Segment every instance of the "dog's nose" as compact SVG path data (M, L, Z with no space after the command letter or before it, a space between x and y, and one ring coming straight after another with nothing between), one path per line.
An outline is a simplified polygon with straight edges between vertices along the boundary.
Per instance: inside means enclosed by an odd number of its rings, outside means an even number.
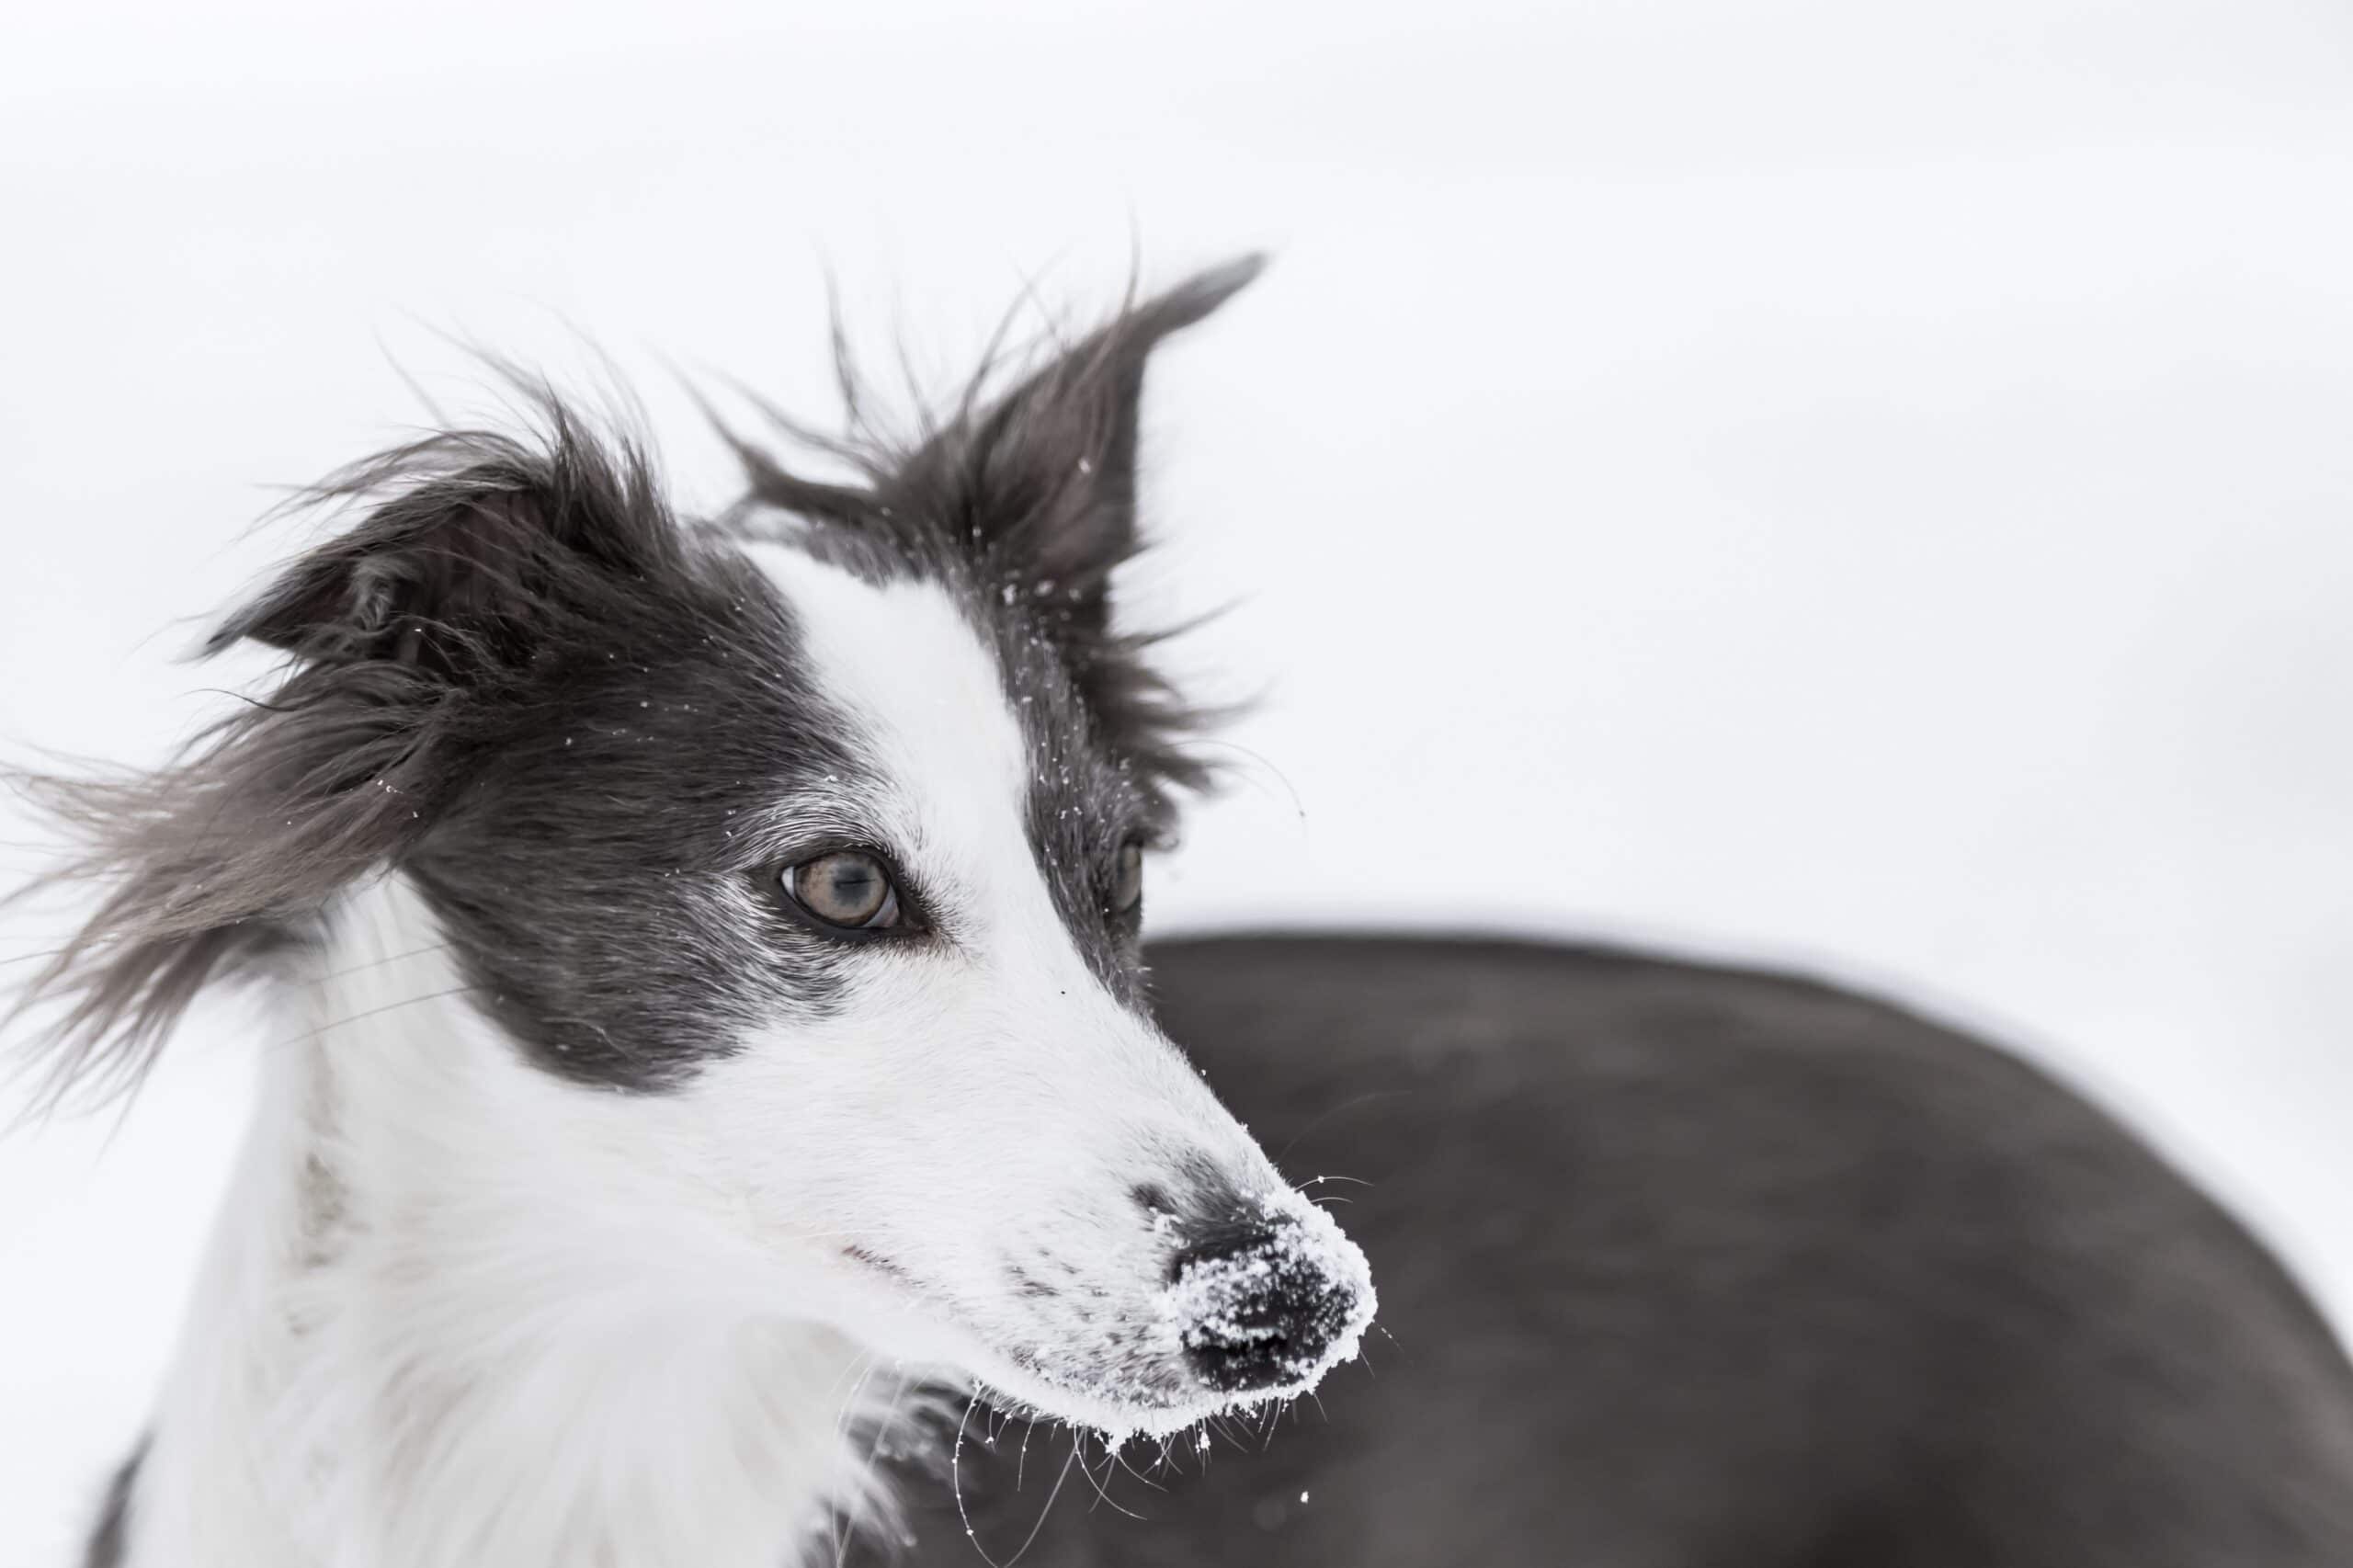
M1299 1381L1313 1374L1348 1327L1358 1308L1358 1291L1327 1267L1303 1226L1286 1221L1238 1229L1185 1250L1176 1260L1170 1293L1188 1361L1200 1381L1222 1392L1242 1392Z

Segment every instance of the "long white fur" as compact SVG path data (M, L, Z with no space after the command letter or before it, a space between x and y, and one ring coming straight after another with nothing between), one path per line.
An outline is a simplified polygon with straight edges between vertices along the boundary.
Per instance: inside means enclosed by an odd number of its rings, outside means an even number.
M959 932L956 941L865 966L837 1017L758 1028L680 1092L645 1096L584 1088L533 1068L469 1003L429 910L397 875L351 892L307 978L280 990L283 1031L161 1403L131 1506L131 1562L143 1568L767 1567L830 1544L837 1520L873 1525L888 1512L870 1475L875 1432L923 1410L922 1385L988 1386L1050 1415L1114 1432L1174 1430L1231 1402L1129 1386L1102 1341L1104 1313L1148 1326L1165 1280L1165 1244L1139 1221L1129 1192L1185 1159L1208 1161L1239 1191L1302 1226L1372 1310L1361 1257L1319 1210L1296 1197L1162 1036L1103 992L1063 928L1023 832L1026 749L988 655L949 597L923 583L870 585L785 546L752 548L791 605L823 688L855 722L881 790L850 804L881 826ZM1058 1269L1072 1290L1040 1301L1013 1289L1006 1264Z

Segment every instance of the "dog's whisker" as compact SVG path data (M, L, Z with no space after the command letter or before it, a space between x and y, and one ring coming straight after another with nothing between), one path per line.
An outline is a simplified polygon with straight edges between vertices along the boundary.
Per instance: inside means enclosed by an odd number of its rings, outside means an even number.
M989 1568L1003 1568L989 1554L979 1540L962 1494L961 1463L965 1429L979 1396L978 1384L967 1396L963 1415L959 1422L951 1449L951 1491L964 1535Z
M312 1029L274 1041L263 1048L266 1053L280 1052L320 1039L335 1031L408 1008L460 996L487 989L479 983L462 983L375 1006L329 1021Z
M1404 1089L1385 1089L1362 1092L1329 1108L1311 1119L1294 1134L1275 1157L1275 1162L1279 1167L1300 1142L1332 1119L1358 1107L1382 1099L1406 1096L1411 1092Z
M1270 1449L1281 1415L1289 1408L1290 1401L1270 1403L1266 1408L1265 1419L1259 1434L1261 1453Z
M896 1421L901 1405L911 1382L902 1372L894 1382L891 1403L877 1424L863 1460L862 1473L870 1489L872 1478L880 1466L882 1450ZM836 1534L836 1568L846 1554L850 1531L845 1524Z
M1089 1514L1109 1502L1116 1511L1123 1513L1128 1512L1111 1501L1103 1481L1095 1476L1088 1464L1083 1451L1086 1434L1082 1431L1074 1433L1074 1451L1078 1460L1078 1467L1083 1477L1087 1480L1096 1495L1095 1501L1088 1506ZM1106 1466L1107 1477L1111 1468L1108 1457Z
M329 982L347 978L388 965L453 949L455 943L443 939L327 972L316 978L321 982Z
M1013 1568L1028 1551L1043 1529L1066 1481L1075 1451L1074 1448L1057 1473L1056 1481L1049 1490L1046 1499L1024 1540L1003 1568Z
M851 1411L880 1359L874 1353L869 1352L854 1363L858 1369L856 1381L842 1402L835 1424L836 1438L846 1437ZM857 1505L854 1499L834 1511L833 1544L835 1568L840 1568L845 1562L847 1544L852 1529L848 1508ZM870 1449L868 1461L870 1475L873 1455Z
M1154 1490L1165 1492L1165 1488L1137 1471L1127 1460L1122 1448L1112 1449L1112 1458L1120 1468Z

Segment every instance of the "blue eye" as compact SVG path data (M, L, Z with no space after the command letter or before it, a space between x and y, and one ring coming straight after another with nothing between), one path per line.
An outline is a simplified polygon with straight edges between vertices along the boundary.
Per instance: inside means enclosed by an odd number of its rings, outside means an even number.
M847 931L890 929L903 924L902 902L887 868L878 857L859 851L846 850L828 853L785 869L779 879L782 891L794 904L822 925Z

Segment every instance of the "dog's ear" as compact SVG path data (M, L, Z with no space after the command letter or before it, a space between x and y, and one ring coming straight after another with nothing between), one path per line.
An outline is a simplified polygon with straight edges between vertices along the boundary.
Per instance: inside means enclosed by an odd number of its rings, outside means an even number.
M483 759L497 755L549 659L604 655L648 626L649 584L679 582L686 551L642 457L629 444L592 439L550 398L537 439L449 433L358 464L317 487L316 496L369 507L361 521L297 562L214 634L211 649L252 638L294 655L267 699L233 709L173 762L153 771L96 778L17 775L7 780L50 812L80 844L49 880L108 889L80 931L24 989L20 1006L59 1003L40 1101L53 1105L72 1092L121 1092L137 1084L174 1020L210 980L261 963L353 881L413 853Z
M374 502L363 521L295 562L256 598L232 614L210 639L208 653L246 638L286 651L309 665L393 664L443 682L463 684L529 663L560 619L582 608L583 589L599 580L641 580L674 557L677 540L643 461L631 450L603 450L574 430L561 408L551 409L557 427L532 446L479 431L444 435L381 455L329 479L318 497Z
M1099 632L1105 619L1108 574L1137 549L1136 485L1138 415L1146 360L1164 337L1207 316L1259 274L1264 257L1248 256L1194 276L1166 291L1128 308L983 409L954 422L910 458L897 479L969 548L1006 589L1051 608L1054 618Z

